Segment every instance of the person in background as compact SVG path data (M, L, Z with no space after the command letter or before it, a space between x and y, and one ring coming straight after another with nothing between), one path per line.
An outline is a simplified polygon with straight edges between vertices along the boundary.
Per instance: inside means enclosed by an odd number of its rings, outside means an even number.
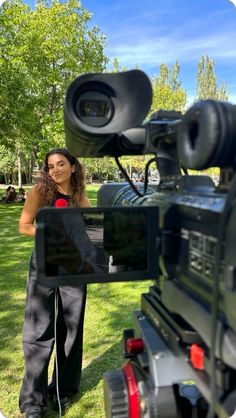
M5 203L7 197L11 189L11 188L10 184L6 189L2 196L1 201L3 203Z
M20 187L17 195L17 201L20 202L24 202L26 200L26 196L27 196L26 192L24 188Z
M2 198L2 202L5 203L15 203L17 200L17 194L15 189L16 188L12 186L8 186L5 193Z
M48 386L48 367L54 344L55 293L58 297L57 332L57 350L58 380L60 403L62 411L68 407L71 397L78 392L81 378L83 334L83 327L86 298L86 286L82 285L77 287L60 287L55 290L44 287L37 283L37 268L34 250L30 261L27 288L25 315L23 330L23 347L25 362L25 372L19 398L20 411L25 413L27 418L39 418L45 415L48 397L52 398L54 410L58 410L55 365L50 384ZM34 237L36 232L35 220L38 210L43 207L54 206L57 199L62 198L66 200L69 207L91 207L90 202L85 193L85 177L83 167L79 161L64 148L58 148L50 151L45 158L38 182L27 196L19 222L19 233Z

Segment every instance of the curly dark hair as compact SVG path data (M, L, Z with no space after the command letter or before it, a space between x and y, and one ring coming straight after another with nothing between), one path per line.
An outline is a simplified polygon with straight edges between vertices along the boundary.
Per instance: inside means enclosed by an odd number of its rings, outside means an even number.
M58 154L63 155L69 162L71 166L74 165L75 169L71 176L71 184L72 194L68 206L73 207L77 207L85 195L85 175L83 166L79 160L75 157L65 148L57 148L49 151L46 155L38 178L37 179L37 190L39 190L41 197L41 206L50 206L56 198L58 191L57 186L55 182L49 175L48 160L51 155Z

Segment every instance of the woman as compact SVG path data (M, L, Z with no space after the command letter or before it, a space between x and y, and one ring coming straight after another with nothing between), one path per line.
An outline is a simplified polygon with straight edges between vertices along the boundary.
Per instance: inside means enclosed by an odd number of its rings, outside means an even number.
M34 251L30 261L26 303L25 318L23 330L23 347L25 359L25 373L19 399L20 411L26 413L26 418L40 418L46 412L46 402L49 394L54 400L54 408L58 407L56 399L56 374L54 369L51 383L48 388L48 366L53 348L54 336L55 289L44 288L37 283L37 269ZM58 198L62 198L67 201L69 207L91 207L90 202L85 193L85 177L81 163L64 148L59 148L50 151L46 156L37 185L33 187L26 199L19 223L19 232L24 235L35 236L36 230L35 221L38 210L46 206L54 206ZM64 287L57 289L58 299L57 330L57 358L60 401L62 409L68 407L69 397L78 392L81 375L83 331L83 326L86 295L86 286L78 287Z

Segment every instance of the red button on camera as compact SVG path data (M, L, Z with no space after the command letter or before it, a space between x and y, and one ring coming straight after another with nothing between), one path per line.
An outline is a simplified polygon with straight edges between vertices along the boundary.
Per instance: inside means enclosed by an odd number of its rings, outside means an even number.
M204 352L202 348L196 344L193 344L190 349L190 359L192 364L195 369L204 370Z

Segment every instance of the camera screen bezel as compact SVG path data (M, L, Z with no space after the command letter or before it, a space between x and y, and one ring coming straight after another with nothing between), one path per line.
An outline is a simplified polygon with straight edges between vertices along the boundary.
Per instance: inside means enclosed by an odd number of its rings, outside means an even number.
M36 243L37 275L38 282L43 286L53 288L60 286L75 286L92 283L124 282L131 281L156 280L158 275L159 267L158 250L157 246L158 238L158 207L153 207L140 206L138 207L104 207L82 208L43 208L38 212L36 220ZM47 216L48 214L53 215L54 211L57 216L60 214L70 216L73 211L79 211L79 213L90 214L105 212L112 213L130 211L133 215L137 212L141 211L145 212L147 222L146 235L146 240L147 246L146 250L147 258L146 269L144 270L125 271L108 273L104 272L72 274L69 274L65 276L47 276L46 271L46 256L45 252L46 238L46 228Z

